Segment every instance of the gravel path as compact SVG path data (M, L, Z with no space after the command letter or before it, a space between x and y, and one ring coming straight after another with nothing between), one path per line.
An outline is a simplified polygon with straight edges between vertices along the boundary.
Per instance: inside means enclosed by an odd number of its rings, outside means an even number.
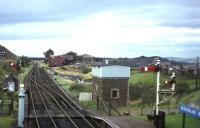
M104 117L104 119L107 119L111 121L115 124L121 128L154 128L153 123L148 121L139 120L135 119L131 119L127 116L120 116L118 117L111 116L107 117Z

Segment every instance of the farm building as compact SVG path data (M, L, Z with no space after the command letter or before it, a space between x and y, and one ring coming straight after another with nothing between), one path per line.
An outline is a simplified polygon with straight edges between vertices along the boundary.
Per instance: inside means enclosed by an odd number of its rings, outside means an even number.
M123 105L127 105L128 97L128 82L130 75L130 67L126 66L114 65L110 65L106 64L104 65L99 65L92 67L93 83L93 100L97 100L98 103L106 102L108 103L109 101L112 105L116 106Z

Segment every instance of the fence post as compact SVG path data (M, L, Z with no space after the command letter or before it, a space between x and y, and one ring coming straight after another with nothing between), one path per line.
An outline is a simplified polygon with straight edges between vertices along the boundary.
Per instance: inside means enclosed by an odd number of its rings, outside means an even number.
M182 124L182 128L185 128L185 113L183 113Z
M108 115L111 116L111 103L109 101L108 108Z

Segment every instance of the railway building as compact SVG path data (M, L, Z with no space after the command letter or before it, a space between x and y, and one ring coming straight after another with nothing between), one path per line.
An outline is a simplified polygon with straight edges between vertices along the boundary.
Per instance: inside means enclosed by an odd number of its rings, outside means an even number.
M73 56L71 55L63 54L65 55L51 56L48 60L50 68L51 67L62 66L70 64L74 62Z
M93 83L93 100L97 100L97 105L100 104L104 103L102 102L110 103L115 106L122 106L127 105L128 99L128 82L130 75L130 67L126 66L117 65L103 64L101 65L96 65L92 67Z

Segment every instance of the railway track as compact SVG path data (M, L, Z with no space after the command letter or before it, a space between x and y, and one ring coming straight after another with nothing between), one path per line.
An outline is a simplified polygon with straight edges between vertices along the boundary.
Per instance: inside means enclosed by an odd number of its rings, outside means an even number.
M46 73L43 69L39 68L37 64L35 64L29 74L26 81L27 82L29 86L28 101L27 113L26 115L27 117L25 121L25 127L32 128L104 128L99 122L92 119L90 117L88 113L73 101L71 97L67 95L59 85Z

